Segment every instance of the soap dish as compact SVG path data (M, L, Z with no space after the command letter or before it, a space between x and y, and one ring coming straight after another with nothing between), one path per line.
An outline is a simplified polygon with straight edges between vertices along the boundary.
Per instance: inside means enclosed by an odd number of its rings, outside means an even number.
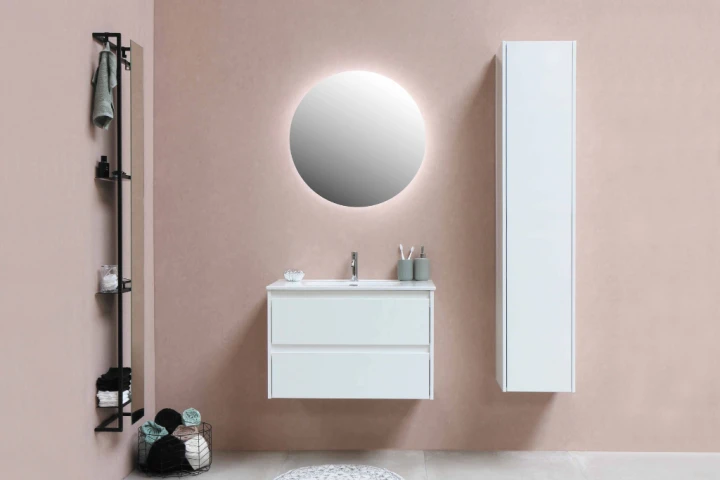
M304 272L300 270L295 270L289 269L291 270L286 270L284 273L284 277L287 281L294 282L300 282L304 277Z

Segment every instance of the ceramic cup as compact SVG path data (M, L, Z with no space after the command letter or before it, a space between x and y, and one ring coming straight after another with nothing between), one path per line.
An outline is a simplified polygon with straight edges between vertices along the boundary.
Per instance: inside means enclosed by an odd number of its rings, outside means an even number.
M413 280L413 260L398 260L397 268L398 280L401 281L409 281Z
M428 258L418 258L414 260L414 279L418 281L425 281L429 280L430 276L430 262Z

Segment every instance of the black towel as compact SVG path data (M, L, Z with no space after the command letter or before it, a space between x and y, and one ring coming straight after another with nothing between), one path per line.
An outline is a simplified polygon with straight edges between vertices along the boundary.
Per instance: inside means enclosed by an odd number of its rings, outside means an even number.
M169 473L179 471L192 471L192 468L185 456L186 452L185 445L183 441L171 435L166 435L153 443L147 456L146 465L149 470L156 473Z
M108 371L99 377L96 382L96 387L98 391L118 391L119 386L118 386L120 374L120 369L111 366ZM131 368L125 368L122 369L123 375L123 382L122 386L123 391L129 389L131 384Z
M120 374L120 369L114 367L110 367L107 372L99 377L104 379L109 378L118 378ZM130 377L131 375L131 368L127 367L123 368L123 376L126 377Z
M97 390L102 391L118 391L118 379L110 381L102 381L98 380L96 383ZM123 390L127 390L131 387L131 382L128 378L128 380L123 380L122 386Z
M159 411L156 415L155 419L155 423L162 426L167 430L169 434L172 434L177 427L182 424L182 415L176 411L170 408L166 408Z

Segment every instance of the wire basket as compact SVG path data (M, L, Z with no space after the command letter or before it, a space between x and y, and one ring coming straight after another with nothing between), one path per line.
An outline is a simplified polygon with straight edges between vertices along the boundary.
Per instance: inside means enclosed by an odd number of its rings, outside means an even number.
M208 471L212 463L212 425L204 422L195 427L180 426L172 433L159 438L157 436L147 435L139 429L138 434L138 463L137 468L148 476L161 478L194 476Z

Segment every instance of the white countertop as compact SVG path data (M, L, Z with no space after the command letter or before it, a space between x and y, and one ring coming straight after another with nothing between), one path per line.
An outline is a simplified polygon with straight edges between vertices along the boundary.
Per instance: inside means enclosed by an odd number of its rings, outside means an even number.
M360 280L352 283L350 280L305 280L298 282L291 282L284 280L279 280L267 286L267 290L272 291L284 290L287 291L344 291L342 290L353 291L434 291L436 288L433 281L408 281L386 280Z

